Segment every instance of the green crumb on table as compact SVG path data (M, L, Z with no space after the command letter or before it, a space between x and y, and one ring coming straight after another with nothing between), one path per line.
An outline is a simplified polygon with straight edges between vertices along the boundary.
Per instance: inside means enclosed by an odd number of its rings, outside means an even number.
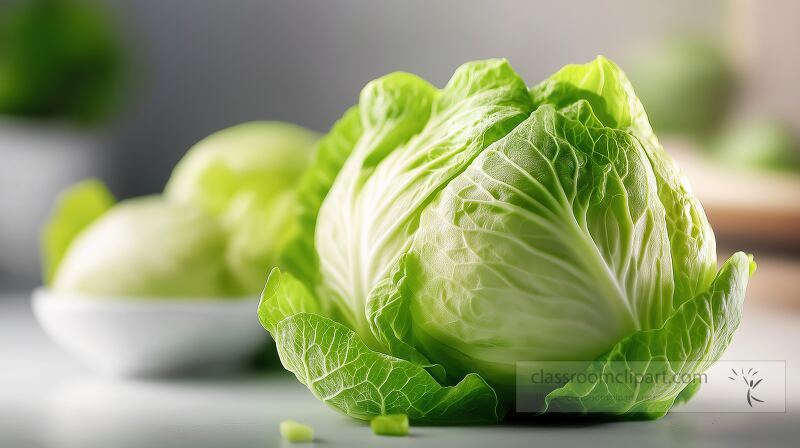
M289 442L295 443L298 442L311 442L314 438L314 432L313 427L290 420L285 420L280 423L280 433L283 438Z
M374 417L370 422L373 433L377 435L392 436L406 436L409 432L409 423L408 416L404 414L395 414L391 415L385 415Z

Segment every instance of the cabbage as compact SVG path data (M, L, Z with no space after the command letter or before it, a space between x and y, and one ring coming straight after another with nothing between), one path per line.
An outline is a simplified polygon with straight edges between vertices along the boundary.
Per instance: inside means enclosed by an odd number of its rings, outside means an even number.
M165 195L172 200L196 206L210 214L219 216L225 213L229 206L239 195L260 192L276 195L294 187L310 162L313 147L317 138L316 134L293 124L278 122L249 122L227 128L210 135L193 146L176 166L165 188Z
M264 274L275 264L282 264L281 256L300 229L296 189L310 161L317 135L292 124L273 122L251 122L232 127L213 134L195 145L177 165L162 196L129 200L114 206L114 198L100 182L91 180L80 183L63 194L44 230L42 239L45 283L59 292L126 297L229 297L255 294L263 288Z
M279 256L298 231L296 190L299 180L309 165L317 134L295 125L278 122L250 122L228 128L211 135L193 146L175 168L165 188L164 196L175 202L194 206L219 219L230 239L224 255L233 274L249 293L255 293L262 290L265 272L272 266L279 263Z
M53 292L94 296L147 298L154 297L183 297L196 298L236 296L244 293L231 281L223 256L226 246L225 234L215 220L211 219L202 212L191 207L169 202L160 197L153 196L122 201L91 224L72 242L63 259L52 284Z
M301 231L288 246L286 270L273 269L263 293L258 316L276 342L281 362L320 399L340 412L364 420L383 414L406 414L414 422L459 424L497 421L516 405L516 370L521 362L551 370L554 362L573 362L573 373L613 370L621 362L638 373L676 372L690 374L704 371L726 348L740 320L745 287L754 265L745 254L736 253L718 272L714 236L703 211L688 184L652 132L645 113L623 71L602 56L589 64L568 66L530 89L504 59L465 63L442 90L409 73L393 73L371 82L362 90L359 102L320 141L318 157L300 188ZM697 390L697 384L647 384L624 400L618 386L601 377L593 384L566 382L544 387L537 410L659 417Z

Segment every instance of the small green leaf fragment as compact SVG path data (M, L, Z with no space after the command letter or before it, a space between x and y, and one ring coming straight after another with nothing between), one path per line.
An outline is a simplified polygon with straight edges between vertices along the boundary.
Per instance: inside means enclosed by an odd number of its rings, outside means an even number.
M383 415L374 417L370 422L373 433L377 435L390 436L406 436L409 432L409 420L407 415L403 414L393 414L389 415Z
M44 283L51 287L57 271L71 244L79 234L114 205L116 201L113 195L103 183L96 179L86 179L70 187L60 194L48 219L43 226L41 238Z
M314 438L314 429L310 426L291 420L285 420L280 423L280 433L283 438L289 442L296 443L311 442Z

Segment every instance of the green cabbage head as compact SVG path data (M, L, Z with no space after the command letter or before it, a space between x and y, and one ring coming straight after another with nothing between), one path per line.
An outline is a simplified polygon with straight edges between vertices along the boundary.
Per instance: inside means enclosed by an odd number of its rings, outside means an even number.
M243 291L231 279L223 256L226 246L225 234L217 222L198 210L188 206L169 202L158 195L122 201L101 216L78 235L68 248L53 279L52 290L59 293L104 297L123 297L142 298L167 297L210 298L242 295Z
M82 182L63 193L45 229L42 240L45 282L56 291L122 297L222 297L251 296L263 289L264 275L274 264L281 264L281 254L299 232L297 190L303 174L310 162L317 135L298 126L276 122L251 122L225 129L209 136L192 147L178 164L161 196L124 201L114 206L114 198L102 184L93 180Z
M320 142L318 158L304 180L300 198L303 232L291 243L284 270L271 272L259 310L260 321L275 339L283 364L322 401L350 416L366 420L380 414L404 413L417 422L458 424L497 421L514 408L519 362L550 370L553 362L572 362L572 374L630 362L631 368L687 373L702 372L723 353L738 323L752 260L738 252L718 270L713 232L697 199L652 132L645 113L623 71L600 56L588 64L567 66L531 89L504 60L473 61L460 67L442 90L407 72L390 74L367 84L358 101ZM565 382L543 386L537 411L598 412L657 418L698 389L696 385L652 384L626 395L601 378L592 384Z
M233 274L249 293L256 293L263 288L265 270L279 263L279 255L298 232L296 191L299 181L310 162L318 135L297 125L280 122L249 122L228 128L213 134L194 145L176 166L168 182L164 193L167 198L178 203L194 206L219 219L229 239L224 256Z

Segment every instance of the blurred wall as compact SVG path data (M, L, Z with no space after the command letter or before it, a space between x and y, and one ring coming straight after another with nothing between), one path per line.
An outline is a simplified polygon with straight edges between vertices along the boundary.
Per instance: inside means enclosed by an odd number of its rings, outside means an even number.
M597 1L577 0L554 2L514 1L414 0L410 1L326 0L240 0L224 2L216 0L114 0L113 5L121 18L134 53L133 89L127 109L119 117L112 148L116 174L107 180L122 197L157 192L163 187L172 166L192 143L215 130L246 120L275 119L292 121L325 132L347 107L355 103L361 87L369 80L395 70L410 71L442 86L459 64L473 59L505 56L530 83L535 83L565 64L588 61L599 53L620 60L631 47L676 28L701 28L715 33L722 25L722 2L681 0L667 2L632 0Z
M740 70L746 79L741 100L744 113L766 113L776 115L792 127L796 135L800 135L800 90L795 87L800 69L800 9L800 0L729 0L732 14L728 14L725 27L731 55L738 61Z

